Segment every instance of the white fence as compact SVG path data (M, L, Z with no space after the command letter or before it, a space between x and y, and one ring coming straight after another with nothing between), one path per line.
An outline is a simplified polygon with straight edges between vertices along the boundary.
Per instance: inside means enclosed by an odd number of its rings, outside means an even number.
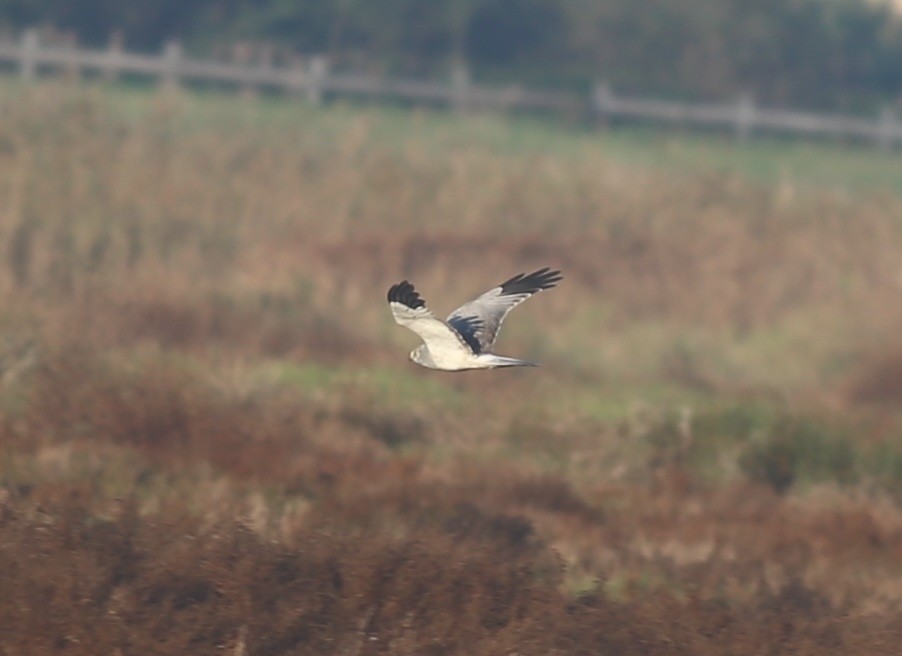
M529 90L517 85L500 88L473 84L464 68L455 70L448 81L426 81L383 78L369 75L331 72L325 57L313 57L288 65L259 64L193 59L184 55L177 42L169 42L158 56L124 52L120 39L113 39L106 50L89 50L70 45L42 44L36 30L28 30L16 41L0 42L0 63L12 64L24 79L31 80L44 71L63 70L78 74L97 74L111 80L123 74L149 76L168 86L191 82L222 82L248 88L272 88L304 96L310 102L321 102L324 97L346 96L389 99L451 107L459 110L544 111L575 117L589 117L603 124L613 121L637 121L730 131L742 140L763 132L804 137L822 137L867 143L889 150L902 145L902 123L888 106L874 119L762 108L755 105L750 96L742 96L735 103L715 104L683 103L616 96L604 83L598 83L588 98L570 93Z

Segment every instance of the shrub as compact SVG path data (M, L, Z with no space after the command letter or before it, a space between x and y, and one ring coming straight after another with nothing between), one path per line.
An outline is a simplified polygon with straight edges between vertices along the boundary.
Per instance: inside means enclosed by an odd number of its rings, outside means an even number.
M787 417L781 419L771 428L763 439L752 442L740 457L740 466L747 475L754 480L768 484L778 492L784 492L797 482L832 481L843 483L853 482L858 474L857 454L848 436L830 430L809 419L803 418Z

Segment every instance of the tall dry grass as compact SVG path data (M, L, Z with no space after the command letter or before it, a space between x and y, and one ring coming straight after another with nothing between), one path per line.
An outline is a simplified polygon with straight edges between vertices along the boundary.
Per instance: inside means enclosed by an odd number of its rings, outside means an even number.
M592 484L538 471L534 464L503 457L481 461L476 450L446 459L400 450L387 434L422 437L423 427L347 398L338 406L277 393L241 400L169 364L113 369L104 354L66 351L48 358L32 373L25 413L4 412L0 435L5 457L0 495L0 646L16 653L138 651L214 653L224 649L258 654L317 653L561 653L756 654L766 651L893 654L898 649L900 584L893 573L902 548L902 513L896 505L861 494L828 493L782 498L764 486L740 480L717 486L706 484L675 463L656 468L651 482L604 476Z
M95 95L46 87L6 103L1 131L0 226L7 247L0 288L18 303L38 295L53 295L55 307L80 314L86 330L104 332L102 339L125 344L137 336L176 342L244 342L249 352L282 354L325 331L334 336L335 344L311 344L309 351L361 357L351 342L364 343L366 353L401 343L379 301L389 283L404 276L414 280L440 312L513 272L545 264L563 268L567 282L506 331L506 348L530 351L561 366L647 380L669 375L706 385L816 390L842 382L858 359L893 339L902 320L897 299L902 279L896 255L902 239L900 201L895 196L863 193L856 197L759 186L728 175L661 176L612 163L600 152L577 155L510 155L469 146L438 154L417 143L384 143L363 114L334 142L319 142L302 128L276 138L264 129L201 128L185 124L178 96L159 96L145 121L128 120Z
M336 138L300 124L286 132L236 123L205 126L189 118L185 97L165 93L150 99L136 118L101 93L46 85L0 101L0 295L0 571L0 649L15 653L386 653L873 653L895 654L900 639L896 568L902 547L898 423L891 406L898 372L889 358L899 321L902 199L891 195L773 188L724 174L665 175L617 163L602 151L573 154L508 153L468 143L439 152L414 137L402 141L379 134L365 112ZM544 265L560 266L567 276L559 288L525 305L505 329L502 350L543 360L539 373L447 377L413 370L403 356L412 338L395 327L384 306L386 286L408 276L439 312L513 273ZM661 388L684 390L678 408L654 405Z

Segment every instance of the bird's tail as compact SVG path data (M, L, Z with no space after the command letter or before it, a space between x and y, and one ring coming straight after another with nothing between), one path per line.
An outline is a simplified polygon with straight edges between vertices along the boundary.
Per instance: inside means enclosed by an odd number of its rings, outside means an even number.
M485 361L491 367L512 367L523 366L535 367L539 366L535 363L515 358L487 353L483 353L478 357Z

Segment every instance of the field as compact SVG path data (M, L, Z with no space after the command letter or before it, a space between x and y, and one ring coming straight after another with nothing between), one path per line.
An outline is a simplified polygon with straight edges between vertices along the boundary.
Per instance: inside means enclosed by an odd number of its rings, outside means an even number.
M345 106L316 109L282 101L170 92L152 93L54 85L0 87L0 535L0 654L734 654L897 654L902 635L902 324L902 170L897 154L767 141L742 148L718 139L617 130L598 135L581 126ZM449 374L418 369L405 357L417 339L394 324L384 301L388 285L409 277L439 315L513 274L547 265L564 270L563 284L520 307L501 335L499 352L542 362L539 369Z

